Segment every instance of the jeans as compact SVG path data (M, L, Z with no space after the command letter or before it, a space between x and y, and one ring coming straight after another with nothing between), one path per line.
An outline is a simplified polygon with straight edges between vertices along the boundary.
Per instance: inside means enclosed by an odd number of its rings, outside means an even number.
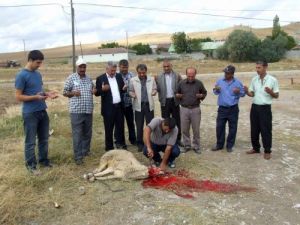
M47 112L44 110L30 113L23 113L23 121L25 137L25 147L24 151L25 155L25 164L27 168L36 168L37 163L35 154L36 136L38 139L38 155L39 163L46 165L49 163L48 156L48 149L49 127L49 118Z
M225 142L226 124L228 120L229 132L227 137L227 141L226 148L230 149L234 147L235 142L238 124L238 122L239 110L238 105L233 105L235 106L227 107L219 106L218 110L218 114L216 124L217 148L223 148Z
M77 160L81 160L84 156L88 155L90 151L90 146L92 135L92 124L93 114L77 113L70 113L72 129L73 143L74 158L77 162Z
M161 156L159 152L164 152L167 146L168 145L158 145L151 142L151 146L153 150L154 156L153 155L153 160L156 162L161 162L162 160ZM173 145L173 146L171 150L171 153L169 157L168 162L170 163L174 162L176 158L180 155L180 150L177 144ZM147 146L145 145L143 149L143 154L147 157L148 150L147 152Z

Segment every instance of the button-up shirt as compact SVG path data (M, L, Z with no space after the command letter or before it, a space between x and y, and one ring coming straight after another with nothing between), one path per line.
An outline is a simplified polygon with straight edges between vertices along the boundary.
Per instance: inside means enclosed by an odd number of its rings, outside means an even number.
M259 105L271 105L273 97L265 91L265 87L268 87L273 90L274 93L278 93L279 92L279 88L277 79L274 77L268 74L267 73L263 79L260 79L260 76L258 75L253 78L250 85L249 90L250 92L254 92L253 103Z
M115 75L111 77L110 75L106 74L108 79L109 84L112 95L113 100L113 104L116 104L121 102L121 100L118 84L116 78L116 76Z
M76 91L80 91L80 96L74 96L70 98L69 99L69 112L72 113L85 113L89 114L93 113L93 92L92 92L94 85L91 78L89 76L85 75L84 77L80 77L77 72L69 76L65 82L63 92L65 95L67 92Z
M202 100L206 97L207 93L207 92L203 84L200 80L196 79L194 81L190 81L187 79L185 79L181 81L178 86L177 93L182 94L183 94L182 98L180 100L180 105L185 107L188 106L197 106L199 105L201 100ZM196 95L197 94L202 94L204 95L202 99L197 98Z
M125 85L127 86L127 91L123 94L124 106L127 107L132 106L132 100L130 96L129 95L129 88L130 80L133 76L134 78L134 74L133 74L129 72L125 75L121 74Z
M166 98L173 98L174 96L172 86L172 74L169 74L165 73L164 76L165 76L166 90Z
M146 83L147 81L147 77L146 77L142 79L140 79L141 83L141 102L148 102L148 96Z
M232 80L228 81L224 78L222 78L218 80L215 85L220 87L220 90L216 91L216 90L213 91L215 95L218 95L218 105L221 106L227 107L232 106L238 104L239 100L240 97L244 97L245 96L245 92L243 86L243 85L238 79L234 78ZM240 90L240 92L238 93L234 93L234 91L232 91L236 88Z

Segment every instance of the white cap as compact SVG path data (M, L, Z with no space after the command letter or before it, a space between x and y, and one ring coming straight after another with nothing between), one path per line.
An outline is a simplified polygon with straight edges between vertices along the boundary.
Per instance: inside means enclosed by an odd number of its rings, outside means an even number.
M85 65L87 65L86 61L80 56L79 56L78 60L76 62L76 66Z

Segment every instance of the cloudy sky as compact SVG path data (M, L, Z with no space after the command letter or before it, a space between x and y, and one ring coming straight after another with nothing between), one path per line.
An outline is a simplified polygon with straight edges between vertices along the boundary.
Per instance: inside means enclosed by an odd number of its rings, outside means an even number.
M233 0L229 1L203 0L153 0L149 1L133 0L73 0L75 13L76 39L76 43L92 43L100 41L112 41L126 38L126 30L129 36L146 33L172 33L180 31L190 32L199 31L209 31L213 30L241 24L256 27L271 27L273 18L276 14L279 16L281 25L285 25L291 22L300 21L300 6L297 0L255 0L247 1ZM0 53L6 52L23 51L24 43L26 50L38 49L69 45L72 43L71 34L71 27L70 0L0 0L0 8L1 12L0 17ZM27 6L38 4L38 6Z

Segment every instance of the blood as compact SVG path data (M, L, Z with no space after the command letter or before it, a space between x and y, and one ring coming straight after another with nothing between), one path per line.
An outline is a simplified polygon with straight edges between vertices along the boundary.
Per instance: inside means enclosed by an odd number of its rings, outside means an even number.
M236 184L224 183L207 180L199 180L193 179L188 171L184 170L175 171L174 173L166 172L168 173L161 174L159 168L151 167L149 169L149 179L144 180L142 184L144 188L153 188L166 190L174 192L177 195L181 197L190 199L194 198L193 193L197 192L201 192L210 191L222 193L235 193L240 191L251 192L255 191L255 188L242 186Z

